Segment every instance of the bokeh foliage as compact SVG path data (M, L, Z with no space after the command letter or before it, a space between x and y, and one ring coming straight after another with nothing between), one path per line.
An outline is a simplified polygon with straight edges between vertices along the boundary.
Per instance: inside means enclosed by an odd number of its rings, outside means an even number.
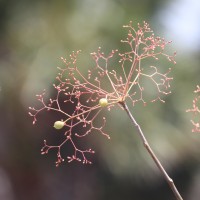
M132 1L128 0L112 0L108 1L86 0L31 1L25 0L18 1L8 0L0 0L0 110L0 131L1 135L0 146L0 187L4 189L0 193L0 199L10 200L21 199L45 199L54 200L71 199L76 200L83 199L136 199L140 200L148 199L150 195L152 199L171 199L172 195L169 189L135 133L128 118L118 109L108 113L107 131L112 138L110 142L96 133L86 141L91 144L96 151L92 166L82 166L78 164L64 164L57 169L53 163L55 155L47 158L39 154L43 139L50 136L52 141L59 140L53 128L56 115L41 115L37 125L32 126L32 122L28 115L28 107L33 104L37 105L35 94L41 93L45 87L48 96L55 94L52 86L57 73L56 67L62 65L60 57L70 53L74 50L82 50L79 63L83 71L93 64L89 54L94 51L100 46L105 53L113 49L124 50L120 40L124 38L125 32L122 26L132 20L135 24L144 20L150 23L156 35L162 36L169 40L174 40L169 52L177 51L177 64L173 69L171 74L174 78L172 85L172 94L165 99L166 103L149 104L145 107L141 104L131 109L146 134L147 138L163 164L177 183L177 186L186 198L195 199L195 191L190 189L197 187L198 179L193 177L199 177L199 152L200 136L191 132L190 115L185 113L186 109L190 108L193 97L193 91L199 83L199 50L190 51L176 45L176 38L168 38L168 32L173 31L168 29L160 22L158 13L168 5L165 1L151 0Z

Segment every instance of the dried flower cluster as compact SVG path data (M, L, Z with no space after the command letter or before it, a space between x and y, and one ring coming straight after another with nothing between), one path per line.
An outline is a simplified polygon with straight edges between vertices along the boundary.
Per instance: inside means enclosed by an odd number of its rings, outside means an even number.
M147 23L138 24L137 29L133 27L132 22L123 27L128 29L127 38L121 42L127 45L127 51L123 53L118 53L118 50L113 50L106 56L99 47L97 52L91 53L92 58L96 66L88 70L87 76L84 76L80 69L81 66L77 66L77 58L80 51L74 52L70 55L70 59L61 58L65 65L65 68L59 68L59 72L56 78L58 83L53 85L57 93L55 97L47 102L44 99L45 92L37 97L42 106L38 109L31 107L29 113L33 118L33 125L37 120L38 114L44 111L54 111L61 114L62 118L57 120L53 126L57 129L62 129L65 137L64 141L60 144L55 146L47 144L46 139L41 150L42 154L47 154L51 148L57 151L57 156L56 167L65 160L61 154L61 148L70 142L74 150L72 155L67 156L68 162L76 160L86 164L92 162L87 159L87 153L93 154L95 152L90 149L83 150L77 146L75 139L86 136L94 131L98 131L109 139L109 135L105 133L103 129L106 123L106 118L99 119L98 114L105 109L110 109L117 105L124 109L122 105L125 101L131 101L133 106L138 102L142 102L146 105L144 81L148 80L153 87L157 94L149 101L154 102L158 100L164 102L162 96L170 93L170 81L173 79L169 75L171 68L166 69L164 73L158 66L147 65L144 61L152 59L155 63L162 56L175 63L174 58L175 54L171 56L167 55L164 51L165 47L170 43L159 37L155 37L152 31ZM68 108L72 106L75 108L72 113ZM114 65L113 59L120 61ZM97 125L101 121L101 125Z
M193 132L200 132L200 117L199 119L200 113L200 108L199 110L200 102L200 86L198 85L197 84L197 89L193 92L197 95L196 96L193 100L192 108L187 110L186 112L191 112L194 114L194 118L195 119L191 120L191 122L193 125L192 133Z

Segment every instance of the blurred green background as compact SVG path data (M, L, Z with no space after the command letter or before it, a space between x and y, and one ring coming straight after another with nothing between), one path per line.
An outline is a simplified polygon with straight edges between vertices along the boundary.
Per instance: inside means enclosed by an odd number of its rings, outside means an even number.
M174 78L172 85L172 94L165 99L166 103L149 104L145 107L139 104L131 109L146 134L148 140L157 155L174 181L184 198L190 200L199 200L200 192L200 134L192 133L190 120L192 116L184 111L192 106L193 92L196 85L200 83L199 77L200 71L200 4L198 0L176 0L172 1L156 0L63 0L51 1L37 0L33 1L25 0L0 0L0 200L7 200L103 200L145 200L149 199L156 200L164 200L175 199L167 184L143 146L128 118L124 113L117 109L108 114L107 132L112 136L110 141L100 135L95 135L94 139L89 139L85 142L96 150L96 154L91 158L94 164L87 166L74 162L70 164L64 163L59 168L55 167L54 162L56 158L55 151L46 156L40 156L40 150L44 139L48 139L54 130L51 123L53 115L41 115L37 124L33 126L32 121L28 114L28 106L37 106L35 94L41 93L45 88L50 97L54 91L52 85L57 73L56 67L62 64L60 57L67 55L73 50L82 50L82 68L86 70L91 63L89 53L95 51L100 45L103 51L108 52L112 49L124 50L120 41L125 37L126 31L121 28L131 20L136 24L145 20L150 24L155 34L173 41L169 52L177 51L176 63L171 74Z

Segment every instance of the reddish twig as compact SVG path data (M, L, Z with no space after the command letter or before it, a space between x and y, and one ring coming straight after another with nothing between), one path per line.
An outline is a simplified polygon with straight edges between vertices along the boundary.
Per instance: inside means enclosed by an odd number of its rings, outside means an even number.
M192 108L191 109L187 109L186 112L190 112L194 114L194 119L191 120L191 122L193 125L192 133L193 132L200 132L200 109L199 105L200 101L200 86L198 85L197 84L197 89L193 92L197 95L196 96L193 100Z
M166 171L153 151L148 142L140 126L135 119L129 109L125 102L120 102L121 105L124 109L128 115L136 129L138 134L140 137L142 141L144 146L148 152L159 169L163 175L173 192L177 200L183 200L183 199L176 187L172 179L173 178L170 178Z

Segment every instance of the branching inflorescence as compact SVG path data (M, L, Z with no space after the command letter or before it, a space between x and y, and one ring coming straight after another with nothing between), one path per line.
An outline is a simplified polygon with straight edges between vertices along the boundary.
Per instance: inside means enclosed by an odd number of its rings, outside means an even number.
M36 96L42 105L39 109L30 107L30 114L33 118L33 125L37 120L38 114L44 111L54 111L61 114L62 118L57 120L53 126L57 129L63 129L64 139L61 144L56 146L48 145L45 139L41 154L47 154L51 148L57 151L57 156L56 167L64 160L61 154L61 148L66 144L70 143L73 148L73 154L67 157L69 163L74 160L83 162L84 164L91 163L87 157L88 152L93 155L94 151L90 149L82 150L76 144L75 139L86 136L94 131L98 131L109 139L109 135L103 129L106 123L105 117L102 118L102 123L99 127L99 113L105 109L109 110L118 104L123 110L125 101L132 102L132 106L139 102L146 104L146 100L144 96L145 88L142 81L149 80L157 94L149 101L154 102L158 100L164 102L162 96L170 93L170 81L173 79L169 75L171 68L166 69L164 72L158 68L161 66L153 66L145 64L145 60L151 59L156 62L160 56L166 57L170 61L175 63L174 58L175 54L171 56L167 55L164 51L166 46L170 43L159 37L155 37L147 22L140 23L135 30L131 21L128 25L124 26L128 30L127 39L120 41L127 45L128 50L124 53L118 53L118 50L114 50L106 56L99 47L98 52L90 53L96 65L92 69L88 70L87 76L84 76L77 63L77 58L80 51L74 52L70 55L70 59L61 58L65 65L65 68L59 68L59 72L57 78L58 83L53 85L57 92L55 98L45 102L44 97L45 93ZM119 64L113 64L112 59L118 60ZM68 110L70 106L74 107L73 113ZM64 102L65 109L62 108Z
M200 117L199 119L200 113L200 106L199 108L200 104L199 105L200 101L200 86L198 85L197 84L197 89L193 92L197 95L196 96L193 100L192 108L187 110L186 111L186 112L190 112L194 114L194 118L195 119L191 120L191 122L193 125L192 132L200 132Z

